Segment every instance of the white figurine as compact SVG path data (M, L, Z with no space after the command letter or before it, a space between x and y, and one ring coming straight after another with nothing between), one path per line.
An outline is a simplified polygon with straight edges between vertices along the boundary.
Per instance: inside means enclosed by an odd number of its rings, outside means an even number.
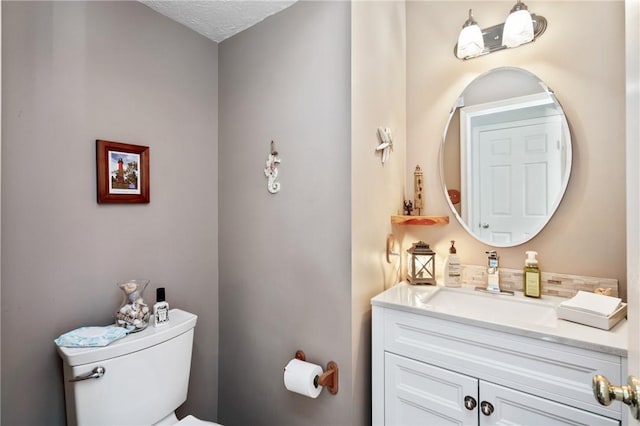
M264 170L265 175L268 179L268 191L273 194L277 193L281 189L281 184L275 180L278 178L278 171L277 166L281 163L281 159L277 156L278 154L273 147L273 140L271 143L271 153L268 158L266 162L266 166Z
M388 158L389 158L390 152L393 148L393 143L391 135L391 130L388 128L378 127L378 135L381 142L376 149L376 151L382 151L381 159L383 165Z

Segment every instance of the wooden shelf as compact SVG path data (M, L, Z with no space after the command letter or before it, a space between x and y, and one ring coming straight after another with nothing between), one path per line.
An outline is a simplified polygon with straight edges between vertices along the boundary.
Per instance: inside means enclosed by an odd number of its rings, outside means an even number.
M417 225L426 226L441 225L445 225L449 223L449 216L418 216L396 215L391 215L391 224L408 225Z

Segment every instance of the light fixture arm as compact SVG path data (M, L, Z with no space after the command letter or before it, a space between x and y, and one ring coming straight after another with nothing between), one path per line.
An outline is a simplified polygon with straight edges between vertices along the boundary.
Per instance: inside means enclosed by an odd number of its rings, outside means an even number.
M462 29L463 28L473 25L478 25L476 21L474 20L472 12L472 9L469 9L469 14L468 18L463 25Z
M528 10L528 8L521 0L517 0L516 4L513 7L510 12L511 13L513 13L522 10Z

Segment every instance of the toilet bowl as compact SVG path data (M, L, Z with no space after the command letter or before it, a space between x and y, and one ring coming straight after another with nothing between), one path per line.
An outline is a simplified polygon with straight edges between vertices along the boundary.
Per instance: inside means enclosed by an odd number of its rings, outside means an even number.
M189 415L180 420L176 417L175 413L171 413L171 414L157 423L152 426L206 426L204 425L213 426L222 426L218 424L213 422L198 419L198 418L192 415Z
M67 424L71 426L78 425L181 425L216 425L189 415L179 421L175 415L175 410L186 401L190 370L194 330L197 320L196 315L177 309L171 309L169 317L171 322L161 327L148 326L145 330L131 334L104 347L80 348L56 347L63 361Z
M177 425L183 426L214 425L221 426L216 423L200 420L195 417L191 415L188 415L177 423Z
M171 414L157 423L152 426L206 426L204 425L213 426L222 426L217 423L201 420L192 415L189 415L180 420L176 417L175 413L171 413Z

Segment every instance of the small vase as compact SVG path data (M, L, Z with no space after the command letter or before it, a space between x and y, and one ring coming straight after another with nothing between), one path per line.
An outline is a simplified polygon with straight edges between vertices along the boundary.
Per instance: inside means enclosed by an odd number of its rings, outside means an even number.
M150 280L130 280L120 282L116 285L124 291L123 301L119 309L116 313L116 326L124 327L131 332L136 332L144 330L148 326L150 315L150 309L143 299L143 293Z

